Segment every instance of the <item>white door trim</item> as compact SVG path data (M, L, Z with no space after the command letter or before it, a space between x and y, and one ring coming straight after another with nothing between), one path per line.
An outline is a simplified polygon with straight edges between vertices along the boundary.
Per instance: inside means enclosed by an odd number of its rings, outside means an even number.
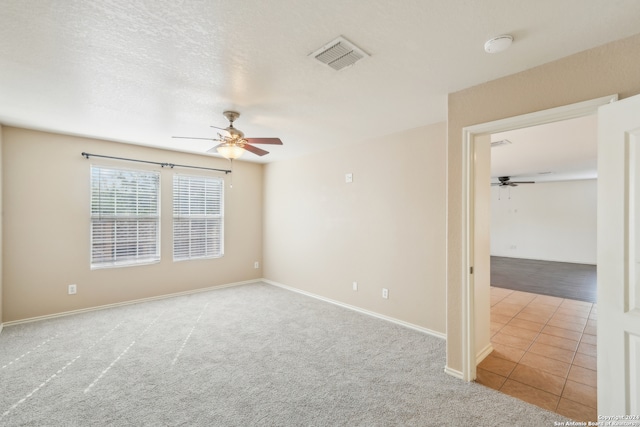
M473 200L475 191L474 172L474 146L475 136L502 132L595 114L600 106L617 101L618 94L608 96L577 103L490 122L466 127L462 131L462 210L463 214L462 227L462 251L463 255L462 270L462 351L462 378L467 381L473 381L476 375L475 332L474 323L475 313L473 276L470 272L474 264L473 248L474 236L474 215Z

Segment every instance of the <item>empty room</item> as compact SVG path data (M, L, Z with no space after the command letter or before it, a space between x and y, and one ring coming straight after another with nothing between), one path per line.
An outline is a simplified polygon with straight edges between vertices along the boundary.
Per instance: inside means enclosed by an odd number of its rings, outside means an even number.
M549 425L639 414L640 292L635 281L635 195L635 143L640 127L640 35L637 28L640 3L570 0L559 3L416 2L400 5L384 1L268 2L35 1L7 0L0 9L0 425ZM597 399L556 391L543 406L519 393L503 394L477 381L490 344L489 242L484 240L480 189L482 165L479 142L492 134L584 116L597 119L597 255L598 274ZM513 390L548 391L512 378Z

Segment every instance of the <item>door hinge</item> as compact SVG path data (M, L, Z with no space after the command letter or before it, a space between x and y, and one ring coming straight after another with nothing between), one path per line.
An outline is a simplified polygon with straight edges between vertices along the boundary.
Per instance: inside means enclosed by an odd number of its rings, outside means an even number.
M470 274L473 274L474 270L474 268L472 265L470 268Z

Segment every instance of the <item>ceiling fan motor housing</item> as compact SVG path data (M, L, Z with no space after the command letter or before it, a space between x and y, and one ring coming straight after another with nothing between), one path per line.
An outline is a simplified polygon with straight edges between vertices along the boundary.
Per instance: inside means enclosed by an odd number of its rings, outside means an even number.
M231 111L226 111L222 113L227 119L230 123L229 127L226 128L226 130L230 135L234 139L244 139L244 133L233 126L233 122L239 118L240 114L239 112Z

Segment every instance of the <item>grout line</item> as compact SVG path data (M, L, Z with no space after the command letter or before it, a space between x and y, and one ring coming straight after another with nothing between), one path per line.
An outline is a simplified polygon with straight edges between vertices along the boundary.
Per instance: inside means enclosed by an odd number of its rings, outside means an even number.
M528 386L551 394L555 396L558 396L558 400L553 411L557 413L560 401L563 397L563 396L571 369L577 353L578 351L578 347L580 344L586 328L586 322L580 333L580 338L574 351L570 362L569 363L569 370L563 380L563 384L562 389L559 395L541 389L530 384L527 384L512 378L512 374L516 369L522 359L528 353L530 353L530 349L537 340L546 326L550 323L549 322L555 315L566 300L566 298L562 298L562 301L558 304L553 312L545 322L542 327L538 332L520 358L516 363L514 367L507 376L505 380L498 390L501 391L508 380L514 381ZM511 317L505 326L509 324L519 314L537 298L534 298L525 305L518 312L511 316ZM593 309L594 304L590 302L591 306L589 311L589 315ZM497 302L502 302L506 297ZM504 326L496 332L497 334ZM576 402L579 403L584 405L584 403ZM548 374L555 375L550 373Z
M587 407L592 407L589 405L587 405L583 402L577 402L574 400L563 397L566 387L568 381L568 377L574 364L575 358L578 352L578 348L584 336L586 327L589 320L594 320L590 318L591 315L596 304L594 303L590 303L590 308L588 316L587 323L582 327L582 331L577 331L569 330L575 332L579 332L580 334L576 347L573 351L573 355L569 364L569 370L567 373L566 377L563 378L563 384L562 389L559 395L541 389L530 384L527 384L512 378L512 375L521 361L527 353L531 353L530 350L533 345L537 340L543 332L546 326L552 326L548 324L552 318L556 315L558 311L563 305L568 298L561 298L562 301L556 306L554 310L549 317L542 325L542 326L527 348L523 350L523 354L518 360L513 368L506 377L501 376L503 375L496 374L505 379L504 381L497 390L501 392L508 380L514 381L528 386L538 390L546 392L558 397L558 400L553 411L553 412L557 413L560 402L563 399L565 399L578 403ZM518 312L511 316L507 323L502 326L498 331L491 335L491 339L505 327L503 326L509 325L513 319L532 303L537 298L534 298L523 306ZM512 292L506 295L490 307L492 311L495 305L503 301L510 295L516 291L512 291ZM563 337L557 337L557 338L569 340L569 338ZM540 293L535 295L541 295ZM538 369L537 367L532 369ZM557 359L549 358L555 360ZM597 319L594 321L597 322ZM548 374L555 375L550 373ZM554 376L558 377L557 375Z

